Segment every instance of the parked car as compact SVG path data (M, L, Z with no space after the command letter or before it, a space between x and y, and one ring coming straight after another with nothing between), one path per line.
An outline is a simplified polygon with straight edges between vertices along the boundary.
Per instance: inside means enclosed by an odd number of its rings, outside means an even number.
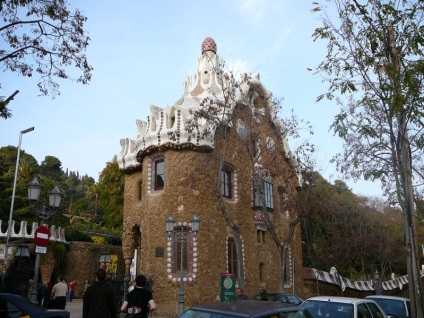
M267 293L263 291L258 294L252 297L251 300L255 300L268 301L274 302L287 303L291 304L298 305L302 304L304 300L300 297L294 294L284 293Z
M364 298L373 300L380 305L380 306L385 312L388 317L397 318L403 318L411 316L411 311L410 300L407 298L393 296L379 295L371 295Z
M0 293L0 318L6 317L9 318L27 317L36 318L70 318L70 313L65 310L48 310L41 307L18 295L6 293Z
M309 311L313 318L387 318L387 317L382 308L377 303L370 299L363 299L343 297L327 296L319 296L307 299L302 305L301 307Z
M278 294L276 293L267 293L264 291L262 291L258 294L257 294L250 298L252 300L269 301L276 295Z
M272 297L271 302L276 302L292 304L297 305L301 305L304 301L302 298L294 294L281 293L277 293L279 294L276 294Z
M181 315L180 318L239 318L287 318L311 318L311 316L303 309L299 306L270 302L247 300L241 300L243 301L223 302L217 302L204 305L194 306Z

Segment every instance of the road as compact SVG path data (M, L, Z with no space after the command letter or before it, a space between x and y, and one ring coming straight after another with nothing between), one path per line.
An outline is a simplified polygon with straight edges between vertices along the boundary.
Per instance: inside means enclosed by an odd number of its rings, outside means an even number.
M81 299L75 299L71 302L67 302L65 309L71 313L70 316L70 318L82 318L82 314L83 302Z

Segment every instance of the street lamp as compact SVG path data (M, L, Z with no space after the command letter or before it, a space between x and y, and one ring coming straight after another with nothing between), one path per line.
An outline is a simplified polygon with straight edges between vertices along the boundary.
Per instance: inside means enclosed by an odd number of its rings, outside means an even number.
M175 221L172 216L172 214L170 214L165 222L167 235L169 240L174 240L178 243L180 243L180 249L181 253L180 262L180 289L178 301L178 316L182 315L184 311L185 300L184 291L184 270L183 266L184 250L184 244L188 242L188 237L187 233L191 230L193 234L194 239L196 240L200 225L200 221L195 213L189 225L185 222L179 224L175 227Z
M102 252L101 256L100 257L99 262L100 268L104 269L106 272L107 274L109 266L112 262L109 252Z
M380 274L377 269L376 271L375 269L374 276L374 283L375 291L376 295L382 295L383 293L382 287L380 279Z
M44 197L42 206L39 210L35 206L39 199L40 194L43 187L43 184L39 182L38 176L36 174L33 180L27 184L28 190L28 199L30 203L30 206L36 210L37 214L41 219L42 223L51 217L55 213L54 209L60 207L61 199L63 194L56 183L53 190L49 192L49 206L51 209L46 210L46 200Z
M46 209L46 198L43 199L42 207L38 209L36 205L39 199L40 194L43 187L43 184L39 182L38 176L35 175L33 180L27 184L28 190L28 199L30 203L31 208L35 209L37 214L41 220L41 225L55 213L55 209L59 207L63 193L62 193L57 184L55 185L53 190L49 192L49 209ZM33 284L29 292L28 297L32 303L37 303L37 289L39 272L40 264L40 252L36 252L36 257L34 273L33 280Z
M16 188L18 171L19 165L21 146L22 139L22 135L32 131L34 130L34 127L33 127L20 131L17 155L17 159L15 169L14 181L12 195L8 226L7 232L6 243L3 262L2 284L1 285L2 289L4 289L4 285L7 267L8 255L9 242L11 233L12 218L13 218L14 203Z

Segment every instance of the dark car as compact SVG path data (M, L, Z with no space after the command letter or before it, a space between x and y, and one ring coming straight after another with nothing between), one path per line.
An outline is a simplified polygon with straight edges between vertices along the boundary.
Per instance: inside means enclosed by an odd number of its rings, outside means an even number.
M69 318L70 314L67 310L48 310L41 307L18 295L5 293L0 293L0 318L16 318L20 317L43 318Z
M285 303L291 304L298 305L302 304L304 300L300 297L294 294L282 293L267 293L262 291L258 294L252 297L251 300L256 300L267 301Z
M272 297L271 302L276 302L292 304L297 305L301 305L304 301L302 298L294 294L281 293L277 293L279 294L276 294Z
M218 302L204 305L194 306L181 315L180 318L229 318L233 317L248 318L252 317L257 318L311 318L307 311L298 306L269 302L246 300L241 301L227 302Z
M276 295L278 294L276 293L267 293L263 291L262 291L258 294L257 294L250 298L252 300L269 301Z

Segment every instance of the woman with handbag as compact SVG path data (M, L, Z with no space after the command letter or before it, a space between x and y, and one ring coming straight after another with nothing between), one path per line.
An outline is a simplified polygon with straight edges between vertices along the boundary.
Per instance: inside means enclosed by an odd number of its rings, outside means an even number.
M128 312L126 317L139 318L147 318L150 311L156 310L156 304L154 300L151 292L145 288L147 281L146 277L143 275L137 275L135 279L135 287L132 291L127 294L126 299L123 303L121 307L121 312Z

